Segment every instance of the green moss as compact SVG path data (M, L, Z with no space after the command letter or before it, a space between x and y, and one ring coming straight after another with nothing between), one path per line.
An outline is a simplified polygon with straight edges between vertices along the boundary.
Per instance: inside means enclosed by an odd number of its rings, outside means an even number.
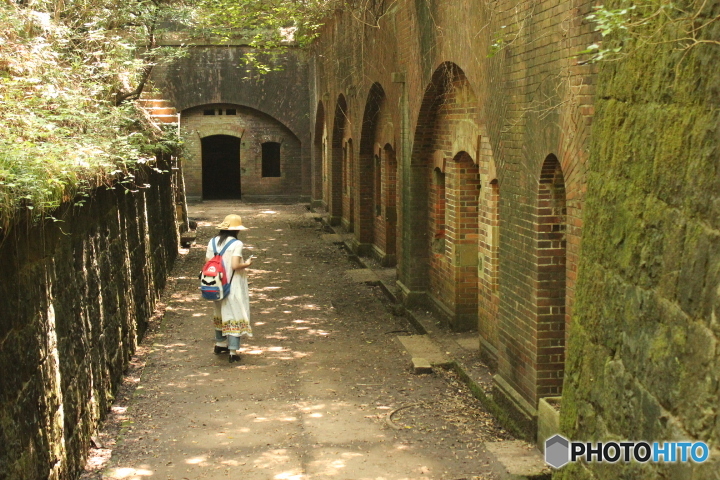
M577 439L606 438L663 439L682 431L696 438L711 439L717 446L717 408L712 406L711 393L718 383L717 338L708 325L713 309L717 310L720 263L720 241L712 230L720 225L720 165L718 161L720 66L705 47L684 54L669 44L642 48L620 61L601 65L587 179L582 250L579 267L572 327L568 341L561 430ZM578 465L563 470L556 478L657 478L664 465L587 465L588 472ZM683 478L685 471L666 474L666 478ZM668 411L676 415L676 424L664 418Z

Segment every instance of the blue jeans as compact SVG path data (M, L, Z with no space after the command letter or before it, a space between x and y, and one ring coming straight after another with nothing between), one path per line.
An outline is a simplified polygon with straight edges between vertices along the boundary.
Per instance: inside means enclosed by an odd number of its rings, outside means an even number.
M231 335L225 336L223 335L221 330L215 329L215 338L216 344L226 342L229 350L239 350L240 346L240 337Z

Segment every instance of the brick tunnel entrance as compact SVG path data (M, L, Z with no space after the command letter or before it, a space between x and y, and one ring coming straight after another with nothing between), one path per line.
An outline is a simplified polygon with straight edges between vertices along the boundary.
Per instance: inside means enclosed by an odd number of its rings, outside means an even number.
M212 135L202 139L202 193L203 199L241 199L240 143L240 138L228 135Z

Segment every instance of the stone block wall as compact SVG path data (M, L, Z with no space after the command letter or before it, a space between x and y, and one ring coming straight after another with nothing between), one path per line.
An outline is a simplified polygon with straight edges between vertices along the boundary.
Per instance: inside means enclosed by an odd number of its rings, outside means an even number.
M37 226L23 219L0 239L0 269L7 278L0 283L0 395L0 479L74 479L83 467L92 435L111 404L119 382L138 341L142 337L177 251L178 240L175 219L174 193L171 174L145 169L138 173L138 184L147 183L150 187L129 193L122 187L97 189L81 208L66 204L55 213L58 222L47 221Z
M620 61L603 64L597 80L598 92L585 200L583 241L576 290L576 301L570 333L561 415L561 429L572 438L659 441L666 440L705 441L710 446L710 461L702 464L687 463L575 464L564 468L558 478L577 480L614 478L651 479L715 479L720 471L720 396L720 193L720 67L718 46L700 45L684 51L668 29L667 43L640 49ZM697 22L702 23L720 13L720 2L709 2ZM718 39L720 26L711 24L698 32L698 39ZM681 1L679 6L689 11L698 5Z
M249 201L309 201L311 188L310 151L310 136L308 62L304 51L291 49L278 56L271 57L260 54L258 58L273 70L263 75L244 63L244 54L257 52L245 45L208 40L188 42L187 55L168 65L157 67L153 73L153 81L164 97L179 111L189 149L189 156L185 161L187 193L190 198L202 199L202 160L199 151L199 141L202 136L220 134L242 138L240 161L242 197ZM260 143L264 142L263 138L281 143L282 178L263 178L257 171ZM236 116L202 116L204 109L225 109L233 108L238 111Z

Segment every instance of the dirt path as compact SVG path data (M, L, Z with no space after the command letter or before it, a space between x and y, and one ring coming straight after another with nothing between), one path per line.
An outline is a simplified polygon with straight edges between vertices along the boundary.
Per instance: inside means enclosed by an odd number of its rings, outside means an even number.
M429 375L413 375L409 369L409 358L396 336L414 333L404 318L393 315L379 289L354 282L345 272L356 267L339 246L323 241L321 223L306 217L304 206L254 206L228 202L206 202L191 208L191 217L199 221L198 243L179 259L163 301L166 307L161 327L151 334L140 351L139 363L146 363L141 377L132 373L104 433L97 439L103 448L93 450L98 465L112 452L110 464L89 472L82 478L195 480L200 479L450 479L492 478L481 444L507 436L452 374L441 370ZM215 231L210 225L229 213L239 213L250 230L240 235L245 244L257 257L250 275L252 321L255 337L244 345L241 364L229 364L227 355L213 355L211 304L198 298L196 276L203 262L205 246Z

